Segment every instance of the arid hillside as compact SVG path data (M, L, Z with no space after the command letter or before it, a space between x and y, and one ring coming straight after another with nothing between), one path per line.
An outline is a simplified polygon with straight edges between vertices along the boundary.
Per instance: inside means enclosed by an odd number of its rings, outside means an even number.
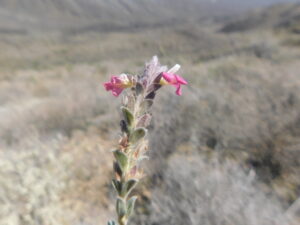
M114 203L115 197L110 182L112 175L112 159L111 150L116 147L119 136L120 100L104 90L102 83L108 80L110 75L123 73L140 74L145 63L157 54L162 64L170 67L177 63L182 66L179 74L186 78L190 84L184 88L182 97L175 96L173 87L164 87L157 97L153 111L153 122L149 129L150 159L142 165L147 175L136 192L139 196L136 215L131 224L150 225L216 225L299 225L300 195L300 67L299 4L283 4L236 15L206 17L197 13L201 1L188 0L195 4L182 5L182 1L161 1L159 6L155 0L138 2L128 1L76 1L44 1L30 0L30 6L22 1L1 1L0 23L0 225L87 225L106 224L107 220L114 217ZM186 12L193 16L186 17Z

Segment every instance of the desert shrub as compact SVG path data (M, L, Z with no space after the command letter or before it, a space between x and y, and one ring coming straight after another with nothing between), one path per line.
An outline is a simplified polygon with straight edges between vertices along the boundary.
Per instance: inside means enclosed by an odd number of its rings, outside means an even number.
M299 180L296 175L299 170L297 152L299 129L299 98L297 94L299 85L299 80L293 71L277 71L277 67L259 66L250 69L242 63L238 63L228 59L209 66L206 72L201 70L201 76L196 71L191 79L191 87L186 89L186 93L179 99L171 99L168 94L159 98L160 102L156 105L158 113L154 116L153 132L151 132L150 155L153 160L149 161L150 169L155 173L159 174L167 164L163 161L178 150L178 146L185 144L186 148L196 152L211 151L216 151L226 155L233 155L237 160L250 166L256 170L258 179L266 183L288 204L297 199ZM282 191L287 189L292 191Z
M151 195L151 199L145 214L141 214L136 222L138 224L174 224L201 224L206 225L221 224L228 225L226 224L264 225L289 224L289 221L285 218L283 209L281 207L279 201L274 198L267 195L260 189L255 180L255 172L252 170L245 171L241 166L234 162L215 157L209 157L198 154L175 154L166 162L167 168L162 172L163 180L153 188Z
M91 130L89 135L84 135L78 130L71 139L61 136L48 140L38 137L28 137L19 144L1 151L0 172L0 224L15 225L58 225L81 224L93 224L97 221L108 220L112 210L107 208L107 184L111 175L110 160L110 154L105 154L110 145L103 140Z
M1 217L0 224L15 225L19 224L30 225L48 224L54 225L62 224L64 219L66 221L71 217L71 211L64 215L64 211L59 203L59 196L65 185L63 181L67 175L65 171L69 162L68 157L57 158L57 152L61 142L57 140L46 144L36 142L30 146L30 151L19 151L12 150L8 152L1 152L1 161L0 184L1 182L0 195L1 201L0 205Z

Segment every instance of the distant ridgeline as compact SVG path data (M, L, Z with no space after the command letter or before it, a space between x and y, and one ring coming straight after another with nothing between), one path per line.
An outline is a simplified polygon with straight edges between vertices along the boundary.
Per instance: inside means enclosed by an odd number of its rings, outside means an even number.
M225 24L220 31L227 33L232 32L239 32L248 31L254 29L284 29L290 32L295 33L300 33L300 3L292 3L288 4L280 4L257 10L254 10L249 12L233 18L227 22Z
M37 30L47 31L65 29L77 30L78 32L90 30L103 31L120 29L137 28L145 26L157 26L170 25L187 21L202 21L217 16L231 15L252 7L258 7L272 3L281 2L285 0L253 0L249 1L231 0L129 0L35 0L2 0L0 3L0 33L12 33L21 34Z

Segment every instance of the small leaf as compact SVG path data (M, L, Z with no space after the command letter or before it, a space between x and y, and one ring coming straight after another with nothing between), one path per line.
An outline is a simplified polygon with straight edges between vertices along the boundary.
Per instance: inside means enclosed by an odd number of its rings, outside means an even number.
M144 88L142 84L138 82L137 81L136 88L136 94L139 95L144 91Z
M148 99L154 99L156 94L155 95L155 91L150 92L145 98Z
M127 155L119 150L115 150L114 152L113 150L113 153L122 171L123 171L127 168L128 164L128 159Z
M136 179L132 179L128 180L125 184L123 188L123 195L125 196L129 194L138 182L138 180Z
M142 113L144 113L148 112L151 107L153 104L153 100L149 99L145 99L141 104L140 106Z
M107 225L115 225L117 224L113 221L109 221Z
M120 181L113 179L112 178L112 182L113 186L118 193L121 194L122 190L122 183Z
M126 215L128 219L132 214L134 210L135 203L137 199L137 198L138 197L134 196L130 198L127 203L127 208L126 212L127 210Z
M116 211L119 217L121 217L121 218L125 216L126 212L126 206L124 201L122 200L124 199L118 198L116 204Z
M118 163L116 162L113 163L113 168L116 174L120 177L122 177L123 172L122 171Z
M128 108L124 107L121 107L122 112L126 123L127 123L128 126L131 126L133 122L134 118L133 115Z
M139 141L143 138L144 138L147 132L148 131L144 128L138 128L134 130L131 134L129 140L129 142L133 143L137 143Z

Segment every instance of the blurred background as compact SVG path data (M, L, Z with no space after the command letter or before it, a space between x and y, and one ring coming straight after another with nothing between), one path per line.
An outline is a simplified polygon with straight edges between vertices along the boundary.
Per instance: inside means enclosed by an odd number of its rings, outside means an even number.
M142 71L144 63L157 54L163 64L171 66L177 63L182 65L181 75L189 81L181 97L175 96L173 87L166 87L160 91L155 103L153 123L150 128L150 160L143 163L147 176L136 191L139 196L135 219L130 224L155 225L300 225L300 5L299 1L275 0L63 0L0 0L0 225L99 225L114 217L114 206L115 196L110 183L112 176L112 158L110 150L116 146L119 129L119 100L104 90L102 83L109 79L109 75L123 73L137 74Z

